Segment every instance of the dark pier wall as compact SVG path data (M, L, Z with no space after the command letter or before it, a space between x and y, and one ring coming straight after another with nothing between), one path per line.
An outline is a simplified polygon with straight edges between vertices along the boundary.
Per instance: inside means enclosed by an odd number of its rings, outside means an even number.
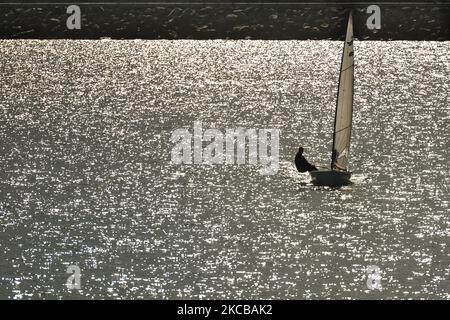
M37 3L23 4L0 4L0 38L7 39L33 38L44 39L70 38L77 39L97 39L103 37L109 37L115 39L300 39L342 39L349 9L354 9L354 22L355 36L361 40L450 40L450 2L422 1L398 2L392 1L377 3L372 1L368 2L337 1L330 3L311 1L307 3L277 3L223 2L215 1L190 3L186 2L170 3L166 1L128 4L123 1L119 4L109 3L91 3L87 0L81 4L81 30L67 30L66 21L69 15L65 12L70 3L76 4L76 1L62 4ZM365 9L371 4L377 4L381 9L381 30L369 30L366 25L366 20L370 16Z

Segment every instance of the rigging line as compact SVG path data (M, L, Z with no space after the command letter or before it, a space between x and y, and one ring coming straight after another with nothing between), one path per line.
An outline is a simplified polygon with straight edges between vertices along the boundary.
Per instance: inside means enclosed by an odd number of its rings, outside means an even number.
M335 131L335 134L340 132L346 129L351 127L351 125L349 125L337 131Z
M341 73L345 71L351 67L352 67L355 65L353 64L349 66L343 70L341 70Z

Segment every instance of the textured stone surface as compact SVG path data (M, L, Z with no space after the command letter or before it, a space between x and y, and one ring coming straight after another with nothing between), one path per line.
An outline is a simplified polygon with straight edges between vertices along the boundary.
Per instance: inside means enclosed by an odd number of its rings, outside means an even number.
M265 5L233 4L162 4L146 5L141 4L115 6L81 5L82 15L82 30L67 30L66 25L66 7L53 5L14 7L0 4L1 13L0 38L90 38L94 39L103 37L120 38L164 39L320 39L342 39L349 7L339 6L303 5L287 4ZM450 40L450 4L430 5L386 5L382 7L381 30L369 30L366 26L366 21L369 16L366 12L367 5L353 6L355 36L362 40Z

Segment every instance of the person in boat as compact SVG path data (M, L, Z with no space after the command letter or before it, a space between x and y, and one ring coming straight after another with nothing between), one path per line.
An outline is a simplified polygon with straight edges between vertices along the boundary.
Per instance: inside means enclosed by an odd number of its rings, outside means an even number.
M299 172L304 172L317 171L318 169L313 165L309 163L303 155L303 151L304 151L303 147L300 147L295 157L295 163L296 167Z

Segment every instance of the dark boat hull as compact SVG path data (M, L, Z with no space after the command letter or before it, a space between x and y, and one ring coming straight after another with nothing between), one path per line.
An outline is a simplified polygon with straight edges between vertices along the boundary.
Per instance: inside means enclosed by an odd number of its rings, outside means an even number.
M317 171L311 171L310 173L312 180L312 184L319 186L329 186L336 187L341 186L348 185L352 183L350 179L352 173L348 171L326 170L319 170Z

